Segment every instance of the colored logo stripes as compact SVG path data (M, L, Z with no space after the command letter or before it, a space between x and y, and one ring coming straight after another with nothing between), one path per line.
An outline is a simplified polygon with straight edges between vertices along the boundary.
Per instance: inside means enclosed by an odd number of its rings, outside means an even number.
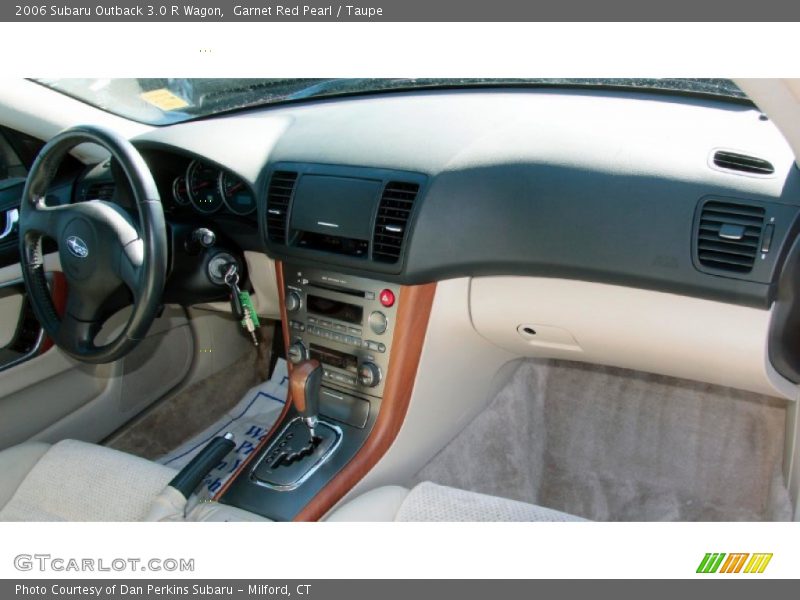
M763 573L773 556L773 553L733 553L729 554L723 553L706 553L704 557L701 561L696 571L698 573L724 573L728 574L737 573Z

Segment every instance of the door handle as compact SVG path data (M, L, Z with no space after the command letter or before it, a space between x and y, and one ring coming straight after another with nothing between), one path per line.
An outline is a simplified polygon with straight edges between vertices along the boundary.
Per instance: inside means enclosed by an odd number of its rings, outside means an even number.
M0 235L0 241L1 241L13 234L19 221L19 209L15 208L9 210L5 211L5 223Z

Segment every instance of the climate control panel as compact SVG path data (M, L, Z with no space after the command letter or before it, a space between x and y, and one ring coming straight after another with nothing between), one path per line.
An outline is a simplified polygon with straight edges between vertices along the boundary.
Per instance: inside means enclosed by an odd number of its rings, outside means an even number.
M388 370L400 287L393 284L316 269L284 264L284 302L287 312L290 342L286 357L294 364L312 358L319 360L323 367L323 385L381 398Z

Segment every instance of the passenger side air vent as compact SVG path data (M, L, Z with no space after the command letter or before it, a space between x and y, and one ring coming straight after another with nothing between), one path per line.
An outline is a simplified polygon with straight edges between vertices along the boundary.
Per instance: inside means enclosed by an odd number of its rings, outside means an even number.
M291 171L274 171L270 181L267 197L267 234L269 241L278 244L286 244L287 223L289 207L298 174Z
M707 200L703 206L700 215L697 233L697 260L701 265L711 269L740 273L748 273L752 270L758 253L765 220L765 209L761 206L716 200Z
M115 190L115 183L110 181L108 182L101 182L90 184L84 188L84 196L83 200L102 200L109 201L113 199Z
M770 175L774 173L774 168L772 164L765 160L747 155L726 150L717 150L713 156L713 164L717 167L721 169L757 175Z
M380 202L374 230L372 254L373 260L386 263L396 263L400 257L408 223L413 205L419 191L419 184L393 181L386 184Z

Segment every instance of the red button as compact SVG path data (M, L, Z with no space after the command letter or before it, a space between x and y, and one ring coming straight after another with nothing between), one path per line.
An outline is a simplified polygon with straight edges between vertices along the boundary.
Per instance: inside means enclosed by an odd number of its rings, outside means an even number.
M379 298L382 305L387 308L393 306L395 300L395 296L393 292L388 289L384 289L380 294Z

